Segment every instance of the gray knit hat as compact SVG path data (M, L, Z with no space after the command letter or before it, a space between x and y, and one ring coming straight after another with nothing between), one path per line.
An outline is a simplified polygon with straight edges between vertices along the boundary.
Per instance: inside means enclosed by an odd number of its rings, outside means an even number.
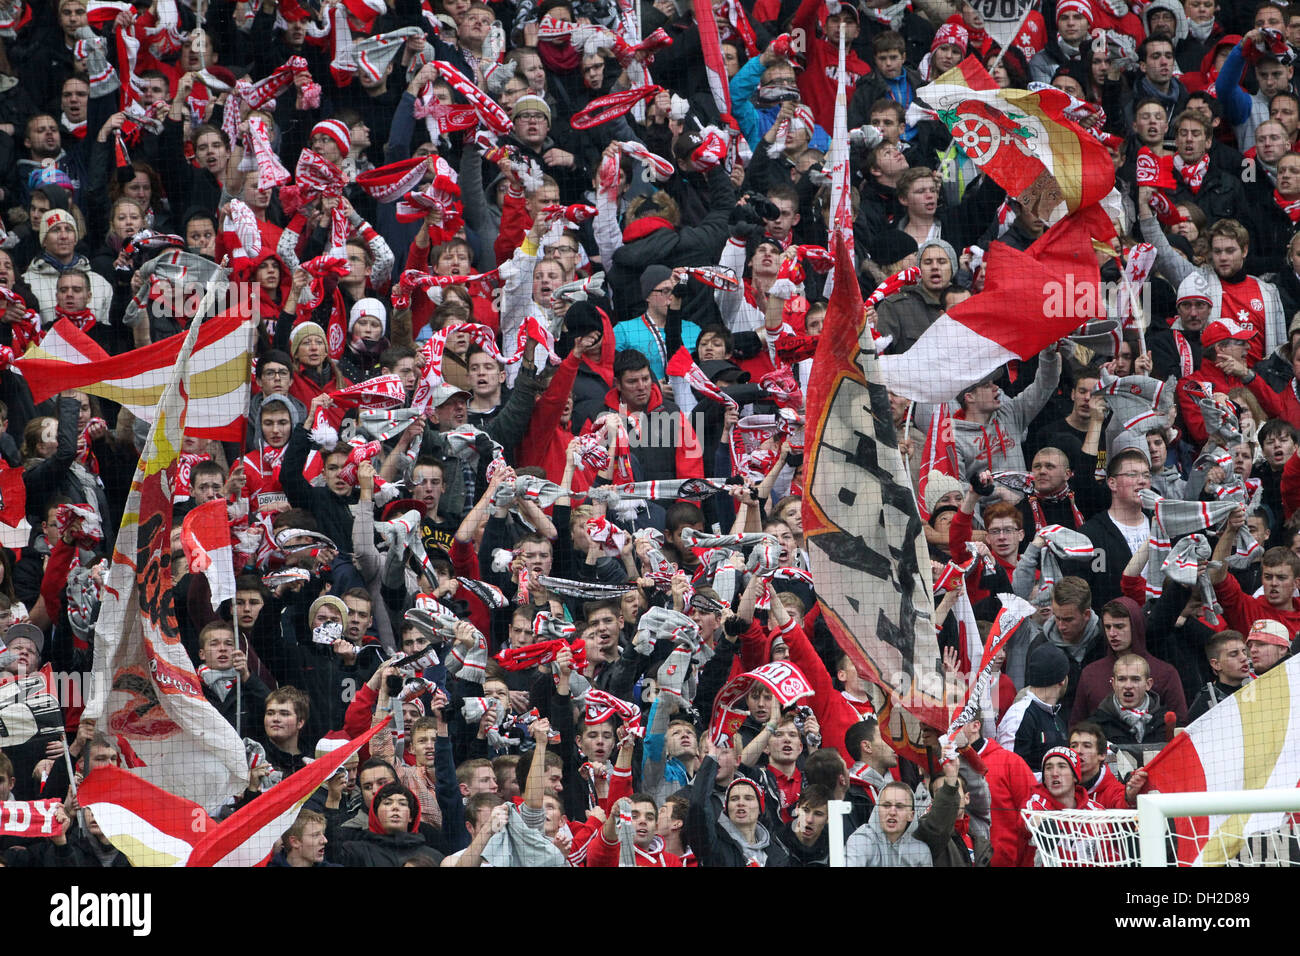
M917 255L918 264L928 247L938 247L945 253L949 260L954 277L959 269L959 259L952 245L943 239L928 239L918 244Z

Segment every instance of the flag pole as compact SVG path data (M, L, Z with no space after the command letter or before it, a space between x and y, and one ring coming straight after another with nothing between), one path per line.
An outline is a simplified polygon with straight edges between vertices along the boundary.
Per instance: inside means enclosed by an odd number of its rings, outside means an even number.
M1137 328L1140 345L1140 354L1145 355L1148 351L1145 336L1145 329L1147 325L1146 316L1127 276L1121 268L1120 273L1128 296L1130 309L1134 314L1135 324ZM1121 317L1121 336L1123 327L1123 317Z
M910 470L910 455L903 453L902 458L905 473L907 477L907 485L911 494L919 516L920 512L919 500L915 484L911 479ZM902 437L896 436L899 445L910 433L913 419L913 415L916 403L913 401L909 401L905 417Z
M1034 10L1037 5L1036 0L1031 0L1011 36L1010 40L1006 46L1001 47L995 59L988 69L990 75L1001 63L1006 51L1014 42L1015 37L1019 34L1027 21L1028 17Z
M64 758L69 779L70 792L75 800L77 792L77 787L74 768L66 735L66 730L61 730L60 736ZM78 827L85 833L84 815L78 800L77 819Z

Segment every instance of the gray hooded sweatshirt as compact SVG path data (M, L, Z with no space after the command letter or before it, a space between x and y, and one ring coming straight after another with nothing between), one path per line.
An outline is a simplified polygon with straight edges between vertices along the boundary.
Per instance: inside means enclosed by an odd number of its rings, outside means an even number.
M1013 399L1002 396L1001 405L984 425L968 421L959 413L953 415L954 437L961 476L966 477L977 463L994 471L1026 471L1023 444L1027 428L1053 394L1059 382L1062 365L1061 356L1052 348L1040 354L1037 374L1033 383Z
M846 866L854 867L931 867L933 863L932 855L927 845L915 836L919 818L914 816L907 829L897 841L891 841L880 826L880 812L874 812L869 820L851 834L846 845Z

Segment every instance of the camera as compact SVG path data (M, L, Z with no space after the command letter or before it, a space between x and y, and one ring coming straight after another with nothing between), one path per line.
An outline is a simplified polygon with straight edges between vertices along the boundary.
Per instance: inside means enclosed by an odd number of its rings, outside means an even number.
M762 219L766 221L775 220L781 215L780 211L770 199L761 193L749 192L745 194L749 205L758 215Z
M386 684L386 690L389 697L396 697L401 694L404 686L404 678L398 674L389 675L385 680Z

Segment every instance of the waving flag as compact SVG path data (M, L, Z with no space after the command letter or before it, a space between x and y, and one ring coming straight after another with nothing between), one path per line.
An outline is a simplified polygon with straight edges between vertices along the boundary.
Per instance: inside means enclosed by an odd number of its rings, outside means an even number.
M1047 172L1059 186L1069 212L1099 202L1114 186L1114 168L1106 147L1064 114L1071 101L1068 94L1052 87L1035 91L1000 89L975 57L970 57L917 91L917 97L936 111L957 144L980 170L988 174L1012 197L1019 196Z
M693 0L693 9L698 31L708 85L718 112L724 116L729 116L732 108L728 78L723 57L719 32L710 0Z
M390 716L358 737L292 774L218 824L200 806L152 784L137 775L112 766L96 769L87 777L78 792L79 801L93 812L97 824L115 847L137 867L265 866L275 843L292 824L306 801L355 753L390 722Z
M137 417L153 423L187 337L179 335L112 357L68 320L61 320L14 365L24 376L37 404L66 389L75 388L122 404ZM250 356L257 323L249 317L233 314L203 322L188 362L187 393L189 397L186 426L190 436L215 440L238 441L244 437L250 392Z
M859 286L848 256L845 233L834 230L835 283L807 391L807 470L804 483L803 522L822 615L839 645L861 673L902 700L906 713L942 731L947 725L940 651L934 625L930 562L922 525L897 445L888 394L880 383L876 355L859 347L864 337L870 343Z
M182 642L173 607L171 558L172 490L186 422L188 364L203 323L196 319L177 350L173 368L165 375L154 423L134 476L105 584L94 646L95 678L85 714L107 732L124 736L144 763L141 773L153 783L215 812L247 784L247 766L243 740L207 699Z
M1111 238L1114 229L1099 205L1072 214L1044 232L1025 252L994 242L985 257L986 282L983 291L954 306L935 321L906 353L879 357L880 377L891 391L915 401L937 403L953 400L965 389L989 376L1011 360L1028 359L1090 320L1103 316L1106 308L1092 239ZM1017 316L1034 315L1034 321L1020 321Z
M1147 766L1149 790L1163 792L1213 792L1300 787L1300 658L1291 657L1210 709L1178 735ZM1177 830L1178 865L1221 865L1237 856L1249 836L1277 829L1285 823L1286 813L1243 813L1230 815L1173 818L1168 822Z
M221 497L193 508L183 519L181 541L190 572L202 572L207 577L211 593L211 601L214 611L224 601L235 597L235 582L231 532L225 497Z
M927 430L919 468L918 487L918 506L924 519L930 519L925 502L925 494L929 476L932 471L960 480L956 447L953 437L953 427L950 406L945 401L934 410Z

